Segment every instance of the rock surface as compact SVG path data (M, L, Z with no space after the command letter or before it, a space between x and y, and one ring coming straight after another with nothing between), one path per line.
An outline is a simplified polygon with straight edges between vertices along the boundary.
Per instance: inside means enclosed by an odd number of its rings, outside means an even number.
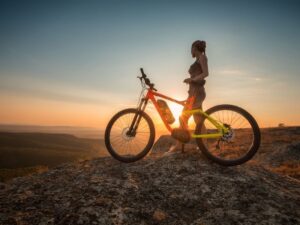
M241 166L225 168L209 161L198 151L191 148L185 153L177 153L166 156L159 154L150 154L140 161L129 164L121 163L110 157L101 158L70 164L64 164L44 173L26 177L17 178L6 184L1 184L0 195L0 224L6 225L15 224L29 225L64 224L160 224L191 224L195 225L210 224L300 224L300 184L299 180L274 173L251 161Z

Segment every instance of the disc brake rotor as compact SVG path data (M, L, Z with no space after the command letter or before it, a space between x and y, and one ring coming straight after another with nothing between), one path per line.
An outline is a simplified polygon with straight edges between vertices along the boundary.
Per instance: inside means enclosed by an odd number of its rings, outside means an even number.
M221 138L222 141L228 142L233 140L235 136L233 129L229 126L231 125L225 124L223 125L230 130L227 130L229 131L224 134L223 135Z

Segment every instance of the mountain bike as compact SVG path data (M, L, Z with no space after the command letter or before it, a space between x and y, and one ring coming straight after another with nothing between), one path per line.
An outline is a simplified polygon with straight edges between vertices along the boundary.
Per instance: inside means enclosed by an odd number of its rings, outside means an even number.
M142 85L142 89L138 103L136 108L129 108L122 110L114 115L108 123L105 132L105 144L108 151L114 158L122 162L129 163L139 160L146 156L153 146L155 138L155 128L151 117L144 111L150 99L167 129L175 139L179 140L183 145L189 142L193 137L204 155L214 162L224 166L234 166L244 163L252 158L259 148L261 138L260 129L256 121L251 114L244 109L235 105L225 104L213 106L204 112L201 108L193 109L193 103L195 100L195 96L191 96L185 100L181 101L160 93L155 89L153 84L141 68L140 69L142 76L138 76ZM195 129L191 132L181 128L172 128L171 125L175 120L169 119L163 109L159 103L164 99L184 106L183 115L191 115L196 114L201 115L201 121L197 123ZM177 134L181 132L181 136Z

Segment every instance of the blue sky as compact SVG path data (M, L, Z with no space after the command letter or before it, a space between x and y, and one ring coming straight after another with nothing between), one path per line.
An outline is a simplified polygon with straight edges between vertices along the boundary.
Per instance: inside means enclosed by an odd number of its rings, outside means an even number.
M3 108L0 118L0 123L63 125L81 125L102 127L113 113L122 108L135 105L140 88L136 75L139 75L139 68L143 66L160 92L183 100L187 94L187 86L181 81L188 76L188 68L194 60L190 54L191 43L197 39L206 41L210 76L207 79L206 87L207 97L204 104L204 109L223 102L242 106L254 115L261 126L275 126L280 122L292 125L300 125L299 87L300 55L300 16L298 11L300 4L296 1L199 1L23 1L0 1L0 90L1 94L0 101ZM51 114L44 109L51 105ZM30 104L34 113L30 117ZM78 119L82 117L91 119Z

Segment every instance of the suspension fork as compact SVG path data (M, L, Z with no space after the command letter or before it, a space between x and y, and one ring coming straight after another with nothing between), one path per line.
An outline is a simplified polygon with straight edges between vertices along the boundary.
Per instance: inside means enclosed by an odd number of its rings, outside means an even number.
M148 98L144 97L145 98L142 98L138 107L137 106L137 111L134 116L133 120L127 133L127 135L131 136L135 136L136 135L136 131L140 122L142 116L140 112L143 112L145 109L148 102Z

